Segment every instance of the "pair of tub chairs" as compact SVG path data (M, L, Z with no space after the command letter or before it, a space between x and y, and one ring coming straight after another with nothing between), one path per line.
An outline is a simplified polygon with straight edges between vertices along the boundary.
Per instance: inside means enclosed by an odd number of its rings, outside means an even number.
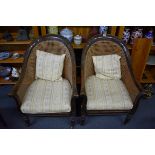
M81 114L80 121L81 125L84 125L86 115L99 115L117 113L128 113L124 123L127 123L136 110L140 99L144 95L140 85L135 80L131 68L129 52L126 46L122 41L115 37L110 35L104 36L99 35L95 36L89 40L82 53L81 68L81 89L80 96L77 92L76 83L76 66L73 48L68 40L61 36L57 35L46 35L48 36L40 37L31 43L26 52L22 71L20 79L14 87L11 95L14 97L20 110L26 121L30 126L29 115L54 116L70 116L71 123L70 124L71 128L74 127L76 115L76 104L80 104L81 110ZM121 75L120 79L112 79L108 78L102 79L99 77L95 76L96 69L94 67L94 63L98 64L98 72L99 72L109 66L102 63L97 57L93 58L95 56L108 56L113 55L116 62L120 61ZM59 59L63 62L63 66L51 58L51 54L55 55L57 60ZM49 79L56 74L59 74L61 78L53 81ZM81 103L76 102L76 98L80 98ZM53 64L53 70L49 69ZM57 71L55 71L56 68L61 68ZM111 62L110 66L115 65ZM115 73L115 66L114 71Z

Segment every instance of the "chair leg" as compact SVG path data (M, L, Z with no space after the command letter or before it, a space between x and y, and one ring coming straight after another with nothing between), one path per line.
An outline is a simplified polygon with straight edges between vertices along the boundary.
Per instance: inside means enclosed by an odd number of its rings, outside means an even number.
M81 126L85 125L85 116L83 116L85 115L81 116L80 120L80 124Z
M131 119L135 113L138 107L139 103L135 104L131 110L129 112L126 117L124 121L124 124L127 124Z
M70 128L73 129L75 125L75 117L72 117L71 120L70 124Z
M85 125L85 121L86 109L87 97L84 95L80 96L81 98L81 113L80 124L81 126Z
M126 125L131 119L133 115L134 114L130 114L128 113L124 121L124 125Z
M133 108L131 109L127 115L125 121L124 119L124 124L126 124L130 121L132 117L135 113L139 105L141 99L144 95L143 94L139 94L136 98Z

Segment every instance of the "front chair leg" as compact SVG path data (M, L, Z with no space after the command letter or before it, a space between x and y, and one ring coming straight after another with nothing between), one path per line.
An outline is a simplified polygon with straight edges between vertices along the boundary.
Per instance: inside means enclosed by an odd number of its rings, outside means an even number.
M71 107L72 111L71 115L70 128L73 129L75 125L76 115L76 104L78 96L73 96L71 102Z
M21 112L20 107L21 103L18 96L17 95L9 94L10 97L13 97L16 102L17 108L21 115L24 120L24 121L29 128L30 125L30 120L28 116L28 115L25 114Z
M124 121L124 124L127 124L131 119L136 111L138 107L138 104L137 104L134 106L133 107L129 112L126 117Z
M133 107L129 112L126 117L124 121L124 124L126 124L130 121L132 117L135 113L138 107L141 97L142 99L142 94L141 96L138 96L135 102L136 102Z
M134 114L130 114L128 113L124 121L124 125L126 125L131 119L133 115Z

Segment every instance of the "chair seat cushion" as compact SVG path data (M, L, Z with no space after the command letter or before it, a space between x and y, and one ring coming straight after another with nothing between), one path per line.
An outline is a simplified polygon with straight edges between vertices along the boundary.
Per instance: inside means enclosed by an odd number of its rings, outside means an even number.
M61 81L50 81L39 79L34 81L33 82L28 88L21 107L21 111L24 113L29 113L33 114L40 113L53 113L70 112L71 110L71 102L72 90L70 85L68 81L64 79Z
M133 104L131 99L125 86L121 80L117 79L111 80L107 80L98 78L95 76L90 76L86 81L85 88L86 86L87 104L87 110L128 110L132 108Z

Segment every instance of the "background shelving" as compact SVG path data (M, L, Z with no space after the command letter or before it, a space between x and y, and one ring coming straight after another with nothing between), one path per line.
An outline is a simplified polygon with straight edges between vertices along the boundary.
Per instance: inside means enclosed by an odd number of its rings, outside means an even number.
M26 49L33 39L37 38L39 35L43 36L47 34L48 33L47 26L43 26L39 27L40 26L35 26L27 27L28 31L32 33L34 37L30 39L25 41L20 41L16 40L16 37L18 33L19 28L22 28L18 26L3 26L1 27L0 28L0 52L3 51L8 50L12 52L16 52L20 53L23 57L16 59L9 58L4 60L0 60L0 64L3 65L7 65L14 66L18 68L20 68L21 67L24 60L24 55ZM141 77L137 78L137 80L143 83L155 83L155 74L154 76L155 68L155 32L154 34L154 38L150 48L146 53L148 53L149 54L145 54L145 52L139 50L135 50L134 46L140 46L138 45L128 43L127 46L130 52L132 58L134 54L136 58L131 60L133 61L132 62L133 68L136 68L134 72L135 72L135 75L140 69L138 69L142 66L141 63L144 63L144 69L141 69L141 73ZM92 37L94 35L99 33L99 26L59 26L58 29L58 33L64 28L66 27L72 30L74 35L80 34L82 36L83 40L81 44L79 45L74 44L72 41L72 45L74 49L77 63L77 83L80 84L80 71L81 59L82 51L85 46L88 39ZM125 28L130 28L130 32L136 27L116 26L109 26L108 29L108 34L110 34L116 36L121 39L122 39ZM13 41L5 41L2 37L2 36L5 31L9 31L12 35L14 39ZM155 31L155 27L140 27L138 28L143 28L143 35L151 28ZM6 81L2 80L2 78L0 78L0 84L13 84L16 82ZM134 67L134 61L138 61L136 60L140 60L140 66L138 67ZM146 57L146 61L144 62L141 58L141 56Z
M9 51L13 54L14 53L19 53L20 55L20 57L16 59L15 59L11 57L7 59L1 60L0 61L0 65L5 66L16 67L14 68L20 69L22 66L24 60L24 56L25 52L26 49L33 39L37 38L39 35L39 30L37 26L24 26L24 28L25 29L27 30L28 35L28 37L31 32L31 37L27 40L22 41L18 40L16 40L18 33L19 29L23 28L19 26L1 26L0 29L0 52L5 51ZM12 81L11 79L9 80L5 80L4 78L0 77L0 85L3 84L14 84L18 81ZM3 35L5 32L9 32L12 35L13 39L12 41L7 41L3 39Z
M155 26L121 26L121 31L119 32L120 36L119 38L122 39L124 30L127 28L131 29L130 30L130 36L132 32L135 28L139 29L138 28L142 29L143 34L143 38L145 38L145 34L151 29L153 30L153 37L151 45L149 45L150 43L146 41L140 39L136 39L140 41L135 42L137 43L131 44L130 43L130 39L127 45L128 48L130 52L132 59L132 67L134 71L135 76L137 80L138 81L142 83L155 83L155 63Z

